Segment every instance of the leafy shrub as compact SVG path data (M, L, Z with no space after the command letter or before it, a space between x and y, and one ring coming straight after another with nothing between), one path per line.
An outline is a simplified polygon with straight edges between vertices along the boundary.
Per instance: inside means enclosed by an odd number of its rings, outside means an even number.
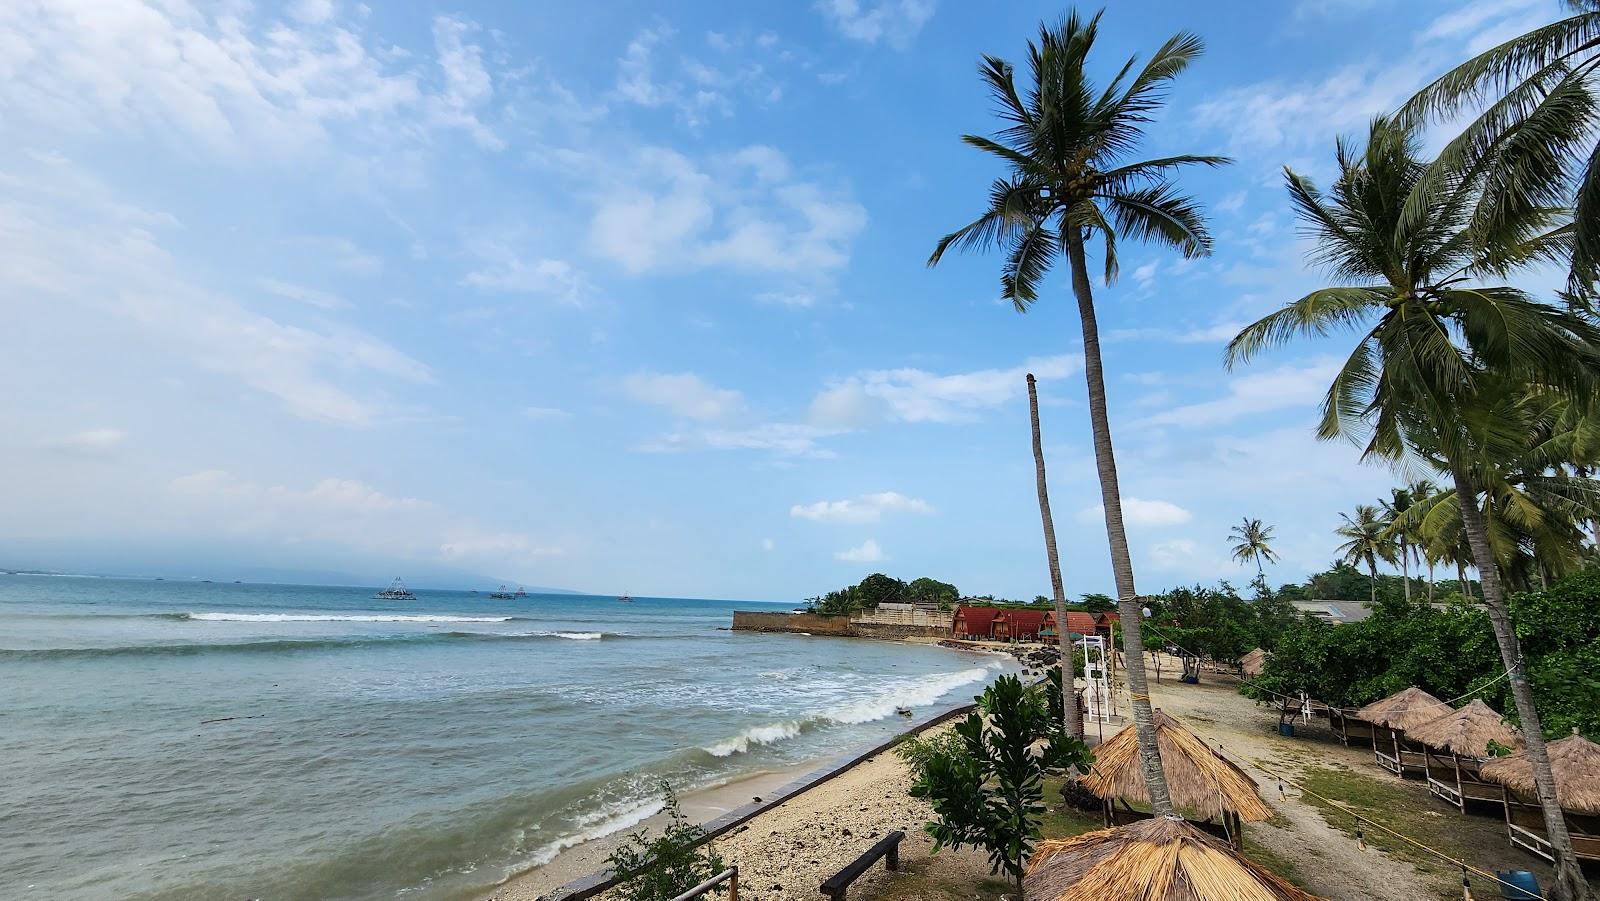
M609 855L608 861L613 871L627 880L619 890L624 901L668 901L726 869L723 860L705 841L705 831L686 818L669 783L662 780L661 789L668 823L660 836L652 839L645 829L628 834L623 844Z

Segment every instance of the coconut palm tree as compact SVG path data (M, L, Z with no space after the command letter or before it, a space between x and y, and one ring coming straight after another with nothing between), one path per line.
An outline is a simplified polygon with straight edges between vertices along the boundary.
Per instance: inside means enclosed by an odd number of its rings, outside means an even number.
M1416 536L1404 515L1414 504L1418 497L1426 496L1426 491L1419 491L1416 485L1400 488L1392 488L1390 500L1379 499L1379 503L1383 507L1385 521L1390 539L1397 545L1397 555L1402 568L1404 601L1409 605L1411 598L1410 565L1417 553ZM1431 484L1421 483L1431 490Z
M1339 177L1326 196L1306 177L1286 172L1291 199L1318 245L1312 255L1343 283L1313 292L1245 328L1227 347L1229 365L1249 360L1266 347L1283 344L1298 336L1325 336L1335 330L1356 330L1360 337L1324 398L1318 437L1352 439L1364 445L1363 458L1394 462L1414 451L1419 434L1439 450L1460 499L1463 524L1527 742L1527 753L1539 783L1544 819L1558 865L1558 882L1566 897L1587 897L1556 797L1540 724L1507 611L1505 596L1479 504L1485 449L1495 445L1463 429L1468 419L1492 429L1479 398L1485 376L1534 384L1578 398L1592 398L1600 363L1600 330L1583 312L1546 305L1512 287L1478 285L1477 281L1568 251L1571 234L1552 233L1563 217L1544 209L1528 209L1500 229L1494 254L1481 253L1482 235L1474 226L1480 179L1455 176L1442 190L1423 184L1430 171L1407 129L1381 118L1373 122L1364 150L1338 142ZM1435 191L1416 215L1412 211L1417 191Z
M1376 603L1376 587L1378 582L1377 563L1381 560L1392 565L1396 558L1396 545L1389 536L1388 528L1377 507L1370 505L1358 505L1355 509L1355 517L1341 513L1343 524L1334 531L1337 535L1347 540L1335 549L1345 562L1355 565L1363 563L1367 566L1370 578L1370 600Z
M1465 112L1483 109L1441 153L1421 190L1412 197L1405 214L1413 221L1428 217L1425 208L1432 198L1450 193L1452 183L1464 174L1479 175L1485 188L1475 200L1472 216L1479 249L1491 258L1497 251L1497 234L1531 209L1550 206L1575 207L1571 243L1569 292L1592 292L1600 275L1600 95L1600 0L1565 0L1571 15L1499 44L1458 65L1424 88L1403 107L1400 114L1409 123L1432 118L1448 121Z
M1274 530L1272 526L1264 526L1261 520L1245 517L1240 524L1230 528L1229 539L1235 542L1232 548L1233 559L1242 563L1255 562L1258 567L1258 578L1264 578L1263 562L1278 562L1278 555L1270 546Z
M1047 561L1053 594L1062 689L1063 727L1068 736L1082 736L1082 724L1076 699L1071 641L1067 629L1067 608L1052 515L1049 502L1039 416L1036 380L1031 372L1026 377L1030 409L1032 447L1036 468L1036 487L1042 522Z
M1219 166L1229 161L1222 157L1182 155L1138 161L1128 160L1175 78L1204 50L1201 40L1182 31L1163 44L1141 68L1130 58L1102 89L1094 86L1086 67L1097 36L1100 12L1084 20L1073 11L1058 26L1041 25L1037 41L1028 43L1028 83L1019 89L1011 62L985 55L978 69L997 107L1003 125L994 138L964 134L962 141L1000 159L1009 171L991 184L987 208L978 218L941 239L927 262L935 266L948 250L1002 249L1007 254L1001 277L1002 295L1021 313L1037 299L1040 284L1057 260L1066 257L1080 318L1091 428L1122 626L1132 710L1153 809L1158 815L1174 815L1153 727L1143 657L1141 612L1126 535L1105 392L1102 357L1088 265L1089 241L1098 237L1107 284L1117 275L1117 240L1124 238L1167 245L1192 258L1209 254L1211 242L1198 204L1180 192L1171 178L1190 165Z

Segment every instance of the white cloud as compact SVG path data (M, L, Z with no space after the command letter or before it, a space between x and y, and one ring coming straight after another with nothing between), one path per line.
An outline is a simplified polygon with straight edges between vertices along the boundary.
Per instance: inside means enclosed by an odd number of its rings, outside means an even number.
M1025 376L1031 370L1040 381L1059 380L1079 371L1083 362L1080 355L1068 354L1030 360L1020 366L940 376L920 369L868 370L836 381L814 398L810 412L811 420L821 425L851 428L882 420L910 422L970 422L980 411L998 406L1026 393Z
M488 292L538 295L576 306L580 306L591 289L585 276L571 264L564 260L548 258L522 259L506 246L495 244L478 248L487 261L484 265L467 273L461 280L460 284Z
M1149 557L1153 567L1162 570L1184 570L1191 566L1198 553L1198 548L1194 541L1187 539L1174 539L1150 545Z
M850 243L866 224L866 210L847 195L830 191L815 183L792 177L782 154L772 148L752 147L712 160L706 169L682 154L663 147L644 147L617 167L618 177L600 196L589 227L589 245L596 254L619 264L629 273L721 267L752 272L782 272L811 277L838 269L848 263Z
M1321 401L1340 365L1337 361L1324 358L1304 366L1286 365L1270 370L1236 376L1230 380L1226 394L1220 398L1171 408L1137 421L1141 425L1203 427L1223 424L1245 417L1283 409L1300 407L1310 411Z
M1229 134L1234 147L1257 153L1276 146L1319 147L1334 135L1362 130L1371 116L1393 110L1423 84L1426 77L1433 71L1429 64L1409 55L1395 62L1366 62L1347 65L1317 81L1268 81L1225 90L1196 105L1196 120L1201 124Z
M355 479L325 478L307 487L262 484L225 470L211 468L175 478L167 485L168 503L180 505L186 521L216 535L268 539L291 544L327 544L404 559L412 558L475 566L524 568L549 557L565 554L564 548L518 532L488 529L420 498L391 496Z
M640 446L641 451L656 453L669 453L693 450L750 450L769 451L781 456L798 456L818 458L832 458L836 454L818 445L819 440L839 432L805 424L775 422L744 428L714 428L691 432L674 432L663 435Z
M640 373L629 376L623 381L623 389L634 400L666 409L677 417L707 422L726 419L743 408L743 397L737 390L716 388L695 373Z
M1150 288L1159 266L1159 261L1153 260L1136 268L1132 273L1132 277L1140 288Z
M758 293L754 298L760 303L783 306L793 309L811 308L816 302L817 297L813 293L801 291L786 292L778 291Z
M125 442L127 436L124 431L114 428L94 428L59 437L46 442L46 448L69 455L99 456L107 454L119 447Z
M934 0L825 0L818 0L816 7L833 28L847 38L869 44L875 44L881 40L897 48L907 47L935 12L936 5Z
M1157 527L1179 525L1190 521L1193 517L1190 511L1176 504L1162 500L1149 500L1132 497L1123 497L1121 502L1125 522L1130 525ZM1104 522L1104 505L1095 505L1082 509L1079 514L1080 521L1091 523Z
M290 19L270 19L239 3L208 9L175 2L63 0L52 4L0 4L0 33L7 37L0 59L0 108L10 119L77 134L136 130L165 138L187 151L193 146L238 155L282 155L327 146L334 131L358 137L374 151L385 152L397 142L414 143L426 136L411 112L433 129L463 129L483 147L499 146L478 115L492 93L479 48L463 40L475 27L461 20L441 17L434 24L439 90L431 86L433 71L363 29L370 23L360 15L341 19L329 3L299 3Z
M40 158L27 165L0 169L0 186L6 190L6 203L0 204L0 303L19 304L34 318L98 316L125 323L128 347L164 356L237 381L278 399L289 412L304 418L354 426L370 425L385 416L386 406L359 394L350 383L372 375L422 384L433 380L430 368L370 334L328 321L298 325L251 311L236 299L192 281L159 238L171 217L133 207L59 158Z
M722 54L717 66L666 48L677 35L671 27L661 24L638 31L617 61L617 73L612 95L621 101L647 108L673 110L680 121L694 129L713 116L733 116L736 98L766 104L782 99L783 85L771 75L768 64L786 59L784 54L769 51L773 42L754 41L756 50L746 58L729 55L751 43L715 33L707 34L707 43Z
M335 310L347 308L349 304L344 299L330 293L316 289L271 278L265 278L261 280L262 289L275 295L304 303L325 310Z
M762 550L769 552L775 549L776 545L773 539L769 538L763 538L761 544Z
M897 492L888 491L862 495L858 497L834 501L820 501L806 505L796 504L789 509L791 517L822 521L856 523L878 522L885 513L901 513L930 514L934 512L933 507L924 500L903 495Z
M553 420L570 418L572 414L568 411L560 408L544 406L529 406L523 408L522 415L532 420Z
M876 541L869 538L860 545L834 554L835 558L842 561L862 563L868 563L879 562L887 559Z

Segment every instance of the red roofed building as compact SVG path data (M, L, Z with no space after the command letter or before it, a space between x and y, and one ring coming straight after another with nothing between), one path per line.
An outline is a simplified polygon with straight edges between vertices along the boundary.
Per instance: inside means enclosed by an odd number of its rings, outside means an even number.
M995 641L1028 641L1037 640L1047 611L1023 609L1007 609L999 611L992 622L992 635Z
M1069 635L1092 635L1097 634L1098 623L1093 615L1082 611L1067 611L1067 627ZM1046 612L1040 631L1041 636L1054 638L1057 634L1057 623L1054 612Z
M957 639L974 640L989 640L992 636L993 622L1000 609L992 607L978 607L962 605L957 608L952 623L952 636Z

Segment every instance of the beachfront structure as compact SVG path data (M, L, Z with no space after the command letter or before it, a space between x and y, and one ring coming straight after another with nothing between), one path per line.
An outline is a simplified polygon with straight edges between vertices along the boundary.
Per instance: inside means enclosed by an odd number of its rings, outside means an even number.
M1235 901L1318 901L1317 897L1302 890L1185 821L1153 817L1129 825L1090 832L1067 840L1041 842L1037 847L1023 879L1023 895L1031 901L1102 901L1109 898L1133 901L1189 901L1226 898Z
M1001 609L994 617L991 627L993 641L1037 641L1040 636L1040 630L1045 618L1045 611L1038 609Z
M1067 611L1067 632L1069 636L1097 635L1098 622L1092 614L1080 611ZM1046 612L1040 628L1039 634L1042 639L1054 639L1058 636L1056 615L1053 610Z
M1413 686L1360 708L1353 716L1374 726L1373 748L1376 762L1397 775L1404 776L1409 772L1426 773L1423 745L1407 737L1407 730L1437 719L1451 711L1450 706L1422 689Z
M960 605L953 615L951 633L954 638L964 640L979 640L986 641L992 639L994 619L1000 608L991 607Z
M1600 746L1575 733L1571 736L1548 743L1547 749L1556 785L1556 794L1564 813L1576 857L1600 862ZM1485 762L1480 769L1480 779L1501 785L1507 827L1511 843L1553 862L1550 844L1546 836L1531 767L1523 751L1513 755Z
M1471 703L1439 718L1408 730L1408 737L1423 745L1425 772L1430 792L1465 812L1467 802L1474 801L1503 804L1503 789L1500 785L1483 781L1479 774L1482 764L1492 758L1488 751L1491 741L1510 750L1522 746L1521 736L1506 723L1501 715L1478 698Z
M1187 814L1201 818L1196 827L1241 847L1243 821L1259 822L1271 819L1271 811L1258 795L1255 781L1237 766L1204 743L1202 739L1171 716L1157 709L1153 715L1158 745L1174 805ZM1135 731L1130 724L1108 741L1096 748L1093 767L1080 781L1082 786L1102 800L1106 826L1122 825L1148 818L1150 814L1134 809L1129 802L1148 803L1148 794Z

